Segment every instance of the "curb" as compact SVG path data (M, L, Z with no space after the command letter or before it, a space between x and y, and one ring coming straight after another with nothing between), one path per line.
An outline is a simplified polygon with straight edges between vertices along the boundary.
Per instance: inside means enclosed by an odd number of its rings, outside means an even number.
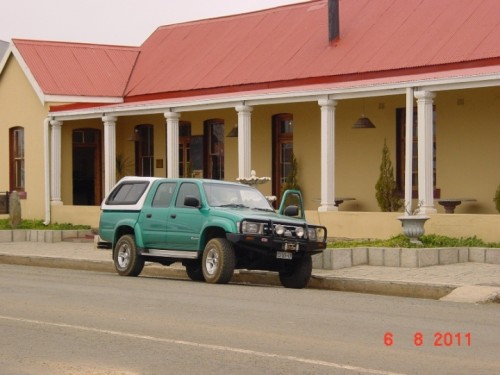
M343 278L331 276L327 277L312 275L311 279L307 288L314 289L350 292L429 299L439 299L451 293L458 286L448 285L371 280ZM57 257L27 256L0 254L0 264L7 264L91 271L100 272L115 273L113 261L58 258ZM236 270L230 283L275 286L281 287L278 275L272 272L264 271L258 271ZM147 262L141 275L152 277L161 277L186 280L190 280L184 269L160 266Z

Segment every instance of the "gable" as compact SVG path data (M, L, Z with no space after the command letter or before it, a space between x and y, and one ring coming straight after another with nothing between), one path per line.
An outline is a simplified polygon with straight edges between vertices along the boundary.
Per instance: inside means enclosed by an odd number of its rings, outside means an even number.
M19 40L15 39L13 43L17 56L25 66L27 75L32 76L35 84L39 87L44 96L51 96L48 101L82 101L77 98L82 96L84 101L91 101L90 97L97 97L104 101L108 98L121 98L139 51L134 47L126 47L86 44ZM54 97L70 97L72 100L64 99L54 99Z
M0 76L0 124L6 128L17 126L27 127L32 125L40 127L42 119L46 117L49 108L42 104L28 79L18 61L12 55L6 60Z

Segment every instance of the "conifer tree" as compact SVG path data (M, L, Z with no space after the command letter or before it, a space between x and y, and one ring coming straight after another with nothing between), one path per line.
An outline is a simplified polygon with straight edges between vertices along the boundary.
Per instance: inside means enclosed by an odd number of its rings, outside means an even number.
M380 167L380 176L375 186L376 190L376 198L379 206L383 212L389 212L398 211L402 206L402 200L397 195L397 191L393 168L390 158L390 152L385 139L382 154L382 159Z

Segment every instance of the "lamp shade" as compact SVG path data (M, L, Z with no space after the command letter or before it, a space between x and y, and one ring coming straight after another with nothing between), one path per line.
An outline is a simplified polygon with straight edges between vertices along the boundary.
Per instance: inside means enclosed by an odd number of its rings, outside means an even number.
M370 119L364 116L361 116L354 124L352 127L354 129L362 129L375 128L375 126Z

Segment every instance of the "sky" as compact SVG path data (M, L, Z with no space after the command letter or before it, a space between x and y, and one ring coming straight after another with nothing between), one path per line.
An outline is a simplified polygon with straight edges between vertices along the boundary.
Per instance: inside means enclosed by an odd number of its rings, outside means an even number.
M305 1L306 0L11 0L0 3L0 40L9 42L13 39L27 39L138 46L159 26L195 20L242 13Z

